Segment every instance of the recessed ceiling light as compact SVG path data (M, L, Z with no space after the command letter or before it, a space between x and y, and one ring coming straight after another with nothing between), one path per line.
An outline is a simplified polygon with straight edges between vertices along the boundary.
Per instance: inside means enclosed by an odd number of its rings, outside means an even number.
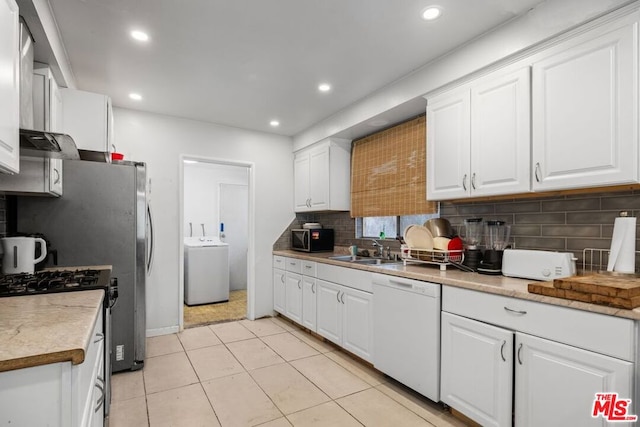
M131 37L139 41L145 42L149 40L149 37L147 33L137 30L133 30L135 31L131 31Z
M270 123L270 124L272 127L276 127L280 125L280 122L276 120L272 120Z
M433 5L435 6L429 6L424 9L423 10L421 15L424 20L431 21L436 19L440 17L442 12L441 6L437 6Z
M322 83L318 86L318 90L322 92L327 92L331 90L331 86L327 83Z
M187 164L196 164L199 162L195 160L184 160L184 163Z
M142 100L142 96L140 94L134 93L130 93L129 96L129 98L136 101L140 101Z

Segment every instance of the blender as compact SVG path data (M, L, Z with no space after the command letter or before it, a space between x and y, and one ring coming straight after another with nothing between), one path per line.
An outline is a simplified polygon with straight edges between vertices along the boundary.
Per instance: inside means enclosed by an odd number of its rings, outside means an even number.
M485 240L487 249L485 250L482 261L480 261L477 271L483 274L501 275L502 258L504 249L507 248L510 235L510 226L504 221L495 220L486 222L485 233Z
M479 247L482 238L483 228L482 218L470 218L464 220L464 224L461 230L461 237L464 243L464 257L463 264L476 271L482 258L482 252Z

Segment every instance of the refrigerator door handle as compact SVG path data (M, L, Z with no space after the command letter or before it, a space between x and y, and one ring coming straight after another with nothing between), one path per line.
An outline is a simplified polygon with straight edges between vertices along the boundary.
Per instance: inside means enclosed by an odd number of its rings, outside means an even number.
M152 266L153 259L154 243L154 234L153 223L150 205L147 205L147 213L149 228L149 234L147 238L149 246L149 253L147 263L147 275L150 271Z

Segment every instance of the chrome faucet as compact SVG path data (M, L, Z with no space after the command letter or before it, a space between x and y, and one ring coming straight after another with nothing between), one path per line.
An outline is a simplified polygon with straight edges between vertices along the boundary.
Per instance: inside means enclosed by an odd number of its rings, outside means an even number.
M376 239L371 239L373 243L372 246L376 247L375 248L375 257L382 258L384 257L384 246L379 243Z

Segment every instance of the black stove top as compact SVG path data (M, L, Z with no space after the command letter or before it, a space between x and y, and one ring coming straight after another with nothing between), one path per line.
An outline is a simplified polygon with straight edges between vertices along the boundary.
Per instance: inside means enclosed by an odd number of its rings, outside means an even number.
M7 275L0 277L0 297L30 295L48 293L76 291L80 290L105 289L109 287L110 283L110 270L87 269L74 271L66 270L40 271L32 274L26 273Z

